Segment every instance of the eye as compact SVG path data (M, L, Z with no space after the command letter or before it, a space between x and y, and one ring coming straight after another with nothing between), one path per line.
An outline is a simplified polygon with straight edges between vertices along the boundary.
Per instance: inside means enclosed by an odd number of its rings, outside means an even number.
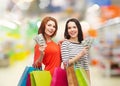
M73 26L73 28L76 28L76 26Z
M53 28L56 28L56 26L53 26Z
M68 27L68 29L71 29L71 27Z
M48 26L51 26L51 24L48 24Z

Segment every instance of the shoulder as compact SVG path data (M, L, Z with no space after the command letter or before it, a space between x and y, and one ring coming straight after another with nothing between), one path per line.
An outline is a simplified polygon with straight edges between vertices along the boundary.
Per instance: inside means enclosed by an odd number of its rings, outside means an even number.
M67 40L64 40L62 43L62 45L69 45L71 43Z

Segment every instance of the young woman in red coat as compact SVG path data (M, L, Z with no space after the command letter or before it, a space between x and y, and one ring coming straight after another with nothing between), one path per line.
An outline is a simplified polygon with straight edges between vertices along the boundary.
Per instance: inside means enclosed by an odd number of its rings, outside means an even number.
M60 46L51 39L55 36L58 29L58 27L56 19L52 17L45 17L42 21L38 31L38 34L42 34L45 40L46 44L46 45L41 46L40 44L36 44L34 50L34 61L33 65L36 69L37 68L41 67L42 62L45 66L44 70L50 71L51 75L53 75L54 70L56 67L60 67L61 63L60 47Z

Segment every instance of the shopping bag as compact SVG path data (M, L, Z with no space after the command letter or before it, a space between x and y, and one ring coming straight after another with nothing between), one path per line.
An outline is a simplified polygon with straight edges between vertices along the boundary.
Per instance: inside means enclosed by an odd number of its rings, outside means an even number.
M26 83L28 75L31 71L36 70L36 68L32 67L26 66L19 81L17 86L26 86Z
M44 71L46 70L42 71L36 70L38 71L34 71L30 72L31 86L50 86L51 80L52 79L51 75L49 71Z
M50 86L68 86L67 77L65 69L63 69L60 67L56 67L54 71L52 79L51 84Z
M26 86L33 86L31 84L30 73L29 73L27 77ZM42 70L42 67L38 68L37 68L33 70L33 71L38 70ZM32 71L31 71L31 72L32 72Z
M26 83L26 86L31 86L30 74L29 72Z
M75 65L70 65L66 67L67 78L68 82L68 86L79 86L78 83L78 81L75 73L74 66Z
M75 71L79 85L80 86L89 86L89 81L86 73L84 69L83 68L79 68L77 69L76 67Z

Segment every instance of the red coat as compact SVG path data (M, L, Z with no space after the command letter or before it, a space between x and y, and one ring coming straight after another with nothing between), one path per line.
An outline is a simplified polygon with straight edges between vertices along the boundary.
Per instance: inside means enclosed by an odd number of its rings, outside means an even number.
M61 63L61 59L60 46L54 42L52 41L47 43L47 47L46 47L44 52L45 52L42 63L45 65L44 71L45 70L51 71L50 72L52 76L55 68L56 67L60 67ZM40 56L39 45L37 44L36 43L34 50L34 63ZM38 65L41 66L41 63Z

